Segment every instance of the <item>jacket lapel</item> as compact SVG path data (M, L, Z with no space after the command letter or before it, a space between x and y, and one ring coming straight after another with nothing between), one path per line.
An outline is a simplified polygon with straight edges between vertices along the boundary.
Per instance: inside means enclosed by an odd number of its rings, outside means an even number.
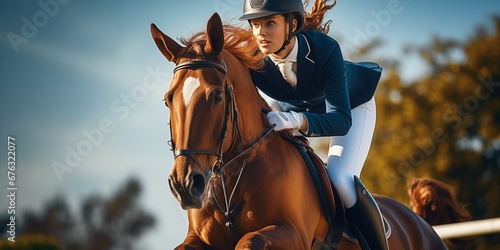
M300 97L296 90L292 87L290 85L283 77L281 73L277 68L273 62L269 57L266 57L266 62L263 74L267 81L266 86L260 86L269 90L269 92L275 93L277 95L283 97L283 93L286 93L286 95L290 95L294 97ZM276 97L270 96L274 98Z
M314 71L315 62L313 59L313 55L311 50L310 45L306 38L303 34L299 34L295 37L297 37L299 48L297 58L297 89L300 93L300 90L307 87L309 80L312 79L313 69Z

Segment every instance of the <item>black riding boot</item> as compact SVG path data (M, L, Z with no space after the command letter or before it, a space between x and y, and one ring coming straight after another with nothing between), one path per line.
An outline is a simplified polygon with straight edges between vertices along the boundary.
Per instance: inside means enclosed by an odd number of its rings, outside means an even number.
M374 199L361 182L357 176L354 176L354 184L356 189L357 201L353 207L346 209L346 213L349 224L354 227L358 235L361 234L365 241L360 240L360 245L366 250L367 245L369 250L389 250L387 241L385 236L385 232L380 211Z

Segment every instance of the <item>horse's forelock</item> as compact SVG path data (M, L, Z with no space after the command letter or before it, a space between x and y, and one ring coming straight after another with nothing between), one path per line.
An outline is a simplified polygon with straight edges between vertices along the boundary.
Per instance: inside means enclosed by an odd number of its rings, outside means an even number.
M257 70L263 68L265 55L261 53L251 31L243 28L227 24L223 24L224 34L224 46L223 48L229 52L239 60L242 64L251 69ZM199 56L209 57L209 54L205 53L203 49L207 40L207 36L206 32L199 32L187 39L181 37L180 41L186 46L181 54L182 57Z
M201 58L206 59L217 60L217 58L213 58L210 53L206 53L203 48L205 47L206 41L204 40L193 40L193 38L189 39L191 40L181 39L181 41L185 46L185 47L181 52L179 58Z

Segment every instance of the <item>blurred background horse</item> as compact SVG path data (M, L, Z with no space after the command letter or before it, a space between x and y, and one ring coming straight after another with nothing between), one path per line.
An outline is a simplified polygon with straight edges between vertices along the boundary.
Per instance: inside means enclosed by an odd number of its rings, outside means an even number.
M446 224L468 221L471 217L470 212L466 209L466 205L458 201L457 201L454 189L450 185L435 179L429 178L419 178L413 180L408 186L408 194L410 199L409 206L414 212L420 216L432 226ZM448 242L458 246L464 246L472 242L470 237L447 239Z

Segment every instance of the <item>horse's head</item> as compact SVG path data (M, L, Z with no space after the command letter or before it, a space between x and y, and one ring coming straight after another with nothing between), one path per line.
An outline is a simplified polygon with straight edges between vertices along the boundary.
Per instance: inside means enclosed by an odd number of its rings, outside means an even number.
M470 212L466 210L465 206L458 201L456 199L453 187L443 182L429 178L424 178L420 179L414 179L408 186L408 191L410 199L409 207L431 225L436 225L452 223L459 221L464 221L470 219Z
M156 45L167 60L175 63L174 75L169 89L165 95L165 102L170 110L171 141L175 159L173 169L169 179L169 183L171 190L183 209L196 208L201 208L204 202L208 192L207 188L213 169L220 165L223 153L229 149L232 143L229 139L225 140L226 134L233 131L233 125L234 105L232 95L232 88L228 81L226 74L226 67L221 55L224 43L224 35L222 23L218 15L214 14L207 23L206 40L184 47L160 31L155 25L151 23L151 32Z

